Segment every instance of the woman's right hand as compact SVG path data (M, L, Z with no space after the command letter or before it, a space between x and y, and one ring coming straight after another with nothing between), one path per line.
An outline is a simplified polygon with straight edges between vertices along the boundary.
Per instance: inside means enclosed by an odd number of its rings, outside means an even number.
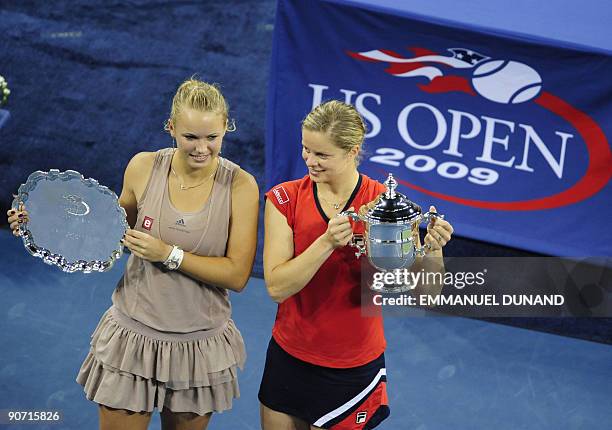
M328 227L325 233L325 237L334 249L346 246L351 241L353 234L353 229L348 217L346 216L336 216L328 221ZM349 211L354 210L351 207Z
M8 222L14 236L20 236L19 230L19 226L24 222L29 221L29 217L28 213L21 204L18 210L12 209L7 210Z

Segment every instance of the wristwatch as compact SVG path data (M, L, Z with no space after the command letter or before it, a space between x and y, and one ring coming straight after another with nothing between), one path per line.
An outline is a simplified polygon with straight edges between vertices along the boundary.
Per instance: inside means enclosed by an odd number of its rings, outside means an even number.
M164 266L170 270L175 270L179 268L182 262L184 255L184 251L178 247L179 246L174 245L167 259L163 262Z

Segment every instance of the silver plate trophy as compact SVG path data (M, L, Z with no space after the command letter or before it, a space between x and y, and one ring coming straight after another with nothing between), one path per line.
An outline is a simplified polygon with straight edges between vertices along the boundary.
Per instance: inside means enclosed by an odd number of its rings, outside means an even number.
M100 185L95 179L86 179L78 172L70 170L63 172L53 169L48 172L36 171L29 176L26 182L20 186L11 207L17 211L21 203L29 213L29 220L20 225L19 230L26 250L31 254L42 259L45 263L56 266L68 273L79 271L87 273L94 272L102 272L110 269L115 261L122 256L123 247L120 242L128 227L125 210L119 205L117 195L107 187Z
M383 271L393 271L411 267L415 261L417 255L425 255L429 245L418 247L413 238L413 227L418 235L419 224L434 218L444 219L443 215L432 212L423 213L420 206L406 198L403 194L396 191L398 184L391 173L385 182L386 191L381 194L375 206L362 215L349 211L343 212L339 215L348 216L354 220L364 222L366 228L364 241L355 240L350 244L357 248L356 257L367 255L369 262L377 269ZM380 288L370 287L374 291L389 293L403 292L409 290L411 286L401 285L386 285Z

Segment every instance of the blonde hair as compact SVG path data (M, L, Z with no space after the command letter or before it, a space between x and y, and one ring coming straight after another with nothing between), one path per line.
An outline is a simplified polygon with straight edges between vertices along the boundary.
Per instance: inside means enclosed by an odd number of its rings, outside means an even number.
M354 106L337 100L331 100L321 104L316 107L306 116L302 122L302 129L319 132L327 133L335 146L348 152L355 147L358 147L359 153L355 160L358 165L361 158L361 152L366 132L366 126L362 117Z
M229 107L217 83L210 84L200 80L193 76L181 84L173 98L172 103L170 116L164 125L164 130L169 131L169 123L176 124L176 119L181 112L185 107L194 109L203 112L212 112L220 114L226 123L226 131L234 131L236 128L233 119L228 118Z

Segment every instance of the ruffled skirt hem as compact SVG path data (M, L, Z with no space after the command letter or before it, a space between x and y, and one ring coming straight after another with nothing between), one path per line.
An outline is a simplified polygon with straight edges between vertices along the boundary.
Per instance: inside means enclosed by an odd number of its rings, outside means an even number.
M126 317L112 306L103 316L92 336L91 348L82 365L76 380L83 386L87 398L105 406L139 412L166 408L174 412L191 412L201 415L211 412L221 412L232 408L232 399L240 397L237 379L237 367L243 368L246 356L242 336L231 319L217 330L185 335L178 333L155 332L150 328L139 330L139 323Z

